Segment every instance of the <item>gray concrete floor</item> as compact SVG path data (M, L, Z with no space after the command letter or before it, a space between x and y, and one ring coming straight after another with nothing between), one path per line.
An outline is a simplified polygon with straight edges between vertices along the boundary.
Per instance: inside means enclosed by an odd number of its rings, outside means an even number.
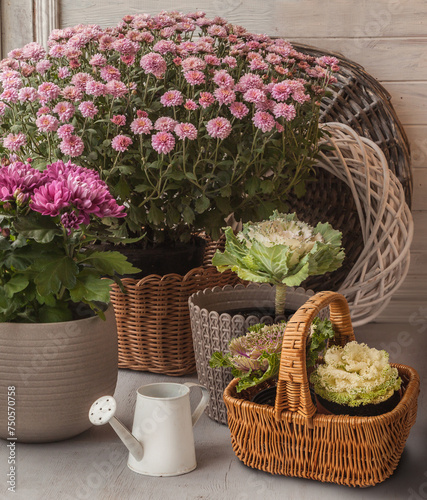
M285 500L324 499L331 500L354 499L414 500L427 499L427 351L426 320L417 322L415 317L406 324L371 324L356 329L356 340L367 342L371 346L388 350L392 361L409 365L418 370L421 382L417 421L411 432L399 465L393 476L375 487L361 489L322 483L304 479L275 476L248 468L236 458L231 448L228 428L213 421L204 414L194 430L198 468L187 475L165 478L148 477L136 474L127 468L127 452L109 425L93 428L73 439L57 443L32 445L17 444L17 484L16 493L7 492L6 476L8 451L3 441L0 446L0 498L22 500L76 500L80 499L103 500L169 500L231 499L236 500ZM132 425L135 391L141 385L154 382L172 380L165 376L121 370L116 393L118 404L117 416L128 426ZM176 378L171 381L197 381L195 376Z

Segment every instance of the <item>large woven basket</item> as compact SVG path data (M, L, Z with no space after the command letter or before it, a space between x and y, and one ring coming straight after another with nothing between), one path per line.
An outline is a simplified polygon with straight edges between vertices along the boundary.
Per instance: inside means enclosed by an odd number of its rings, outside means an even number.
M181 376L195 372L196 368L188 306L188 297L197 291L218 286L233 285L240 282L237 276L230 272L221 274L212 266L207 265L193 269L183 276L179 274L150 275L140 280L128 278L122 280L125 291L124 294L116 284L111 287L110 297L115 311L118 335L119 367L174 376ZM222 245L222 242L208 242L207 251L210 253Z
M371 486L383 481L391 475L397 466L410 430L416 419L419 377L415 370L403 365L395 364L402 379L401 400L392 411L376 417L359 417L319 414L311 399L305 361L306 351L306 340L311 322L323 307L330 305L330 318L334 326L336 344L343 345L354 338L348 305L343 295L332 292L319 292L301 307L287 325L284 336L275 406L263 405L251 402L252 397L266 386L260 386L237 394L236 385L239 379L234 379L225 390L224 399L228 412L228 421L233 449L238 458L248 466L275 474L307 478L350 486Z

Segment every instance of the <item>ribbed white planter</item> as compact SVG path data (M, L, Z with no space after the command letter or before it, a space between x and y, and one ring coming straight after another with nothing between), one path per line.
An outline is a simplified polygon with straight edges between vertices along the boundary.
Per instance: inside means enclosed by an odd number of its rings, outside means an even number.
M57 441L73 437L90 428L91 424L88 418L88 410L95 399L106 394L113 394L117 381L118 365L117 333L113 307L108 308L105 322L97 316L74 321L59 323L34 324L0 323L0 437L4 439L16 437L18 442L36 443Z

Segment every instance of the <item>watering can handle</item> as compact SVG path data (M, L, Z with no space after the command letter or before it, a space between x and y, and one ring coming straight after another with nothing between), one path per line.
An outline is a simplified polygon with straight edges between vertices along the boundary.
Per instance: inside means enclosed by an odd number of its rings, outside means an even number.
M202 397L198 405L194 411L192 415L192 425L194 426L197 422L201 416L204 410L207 406L209 402L209 392L204 386L190 382L186 382L183 384L190 388L193 387L198 387L201 389L202 393Z

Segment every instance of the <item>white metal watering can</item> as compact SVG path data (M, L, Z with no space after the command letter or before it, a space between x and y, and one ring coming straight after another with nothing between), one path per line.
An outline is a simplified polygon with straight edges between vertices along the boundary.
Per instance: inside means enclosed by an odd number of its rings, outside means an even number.
M132 433L114 416L117 407L116 402L112 396L104 396L95 401L89 411L89 419L95 425L102 425L109 422L129 451L128 467L138 473L153 476L173 476L187 473L195 469L197 465L196 461L193 431L192 427L196 424L207 405L209 400L209 394L206 388L198 384L187 382L183 384L168 383L157 383L141 386L137 391L137 399L134 417ZM202 391L202 397L196 409L191 413L189 393L191 387L200 387Z

